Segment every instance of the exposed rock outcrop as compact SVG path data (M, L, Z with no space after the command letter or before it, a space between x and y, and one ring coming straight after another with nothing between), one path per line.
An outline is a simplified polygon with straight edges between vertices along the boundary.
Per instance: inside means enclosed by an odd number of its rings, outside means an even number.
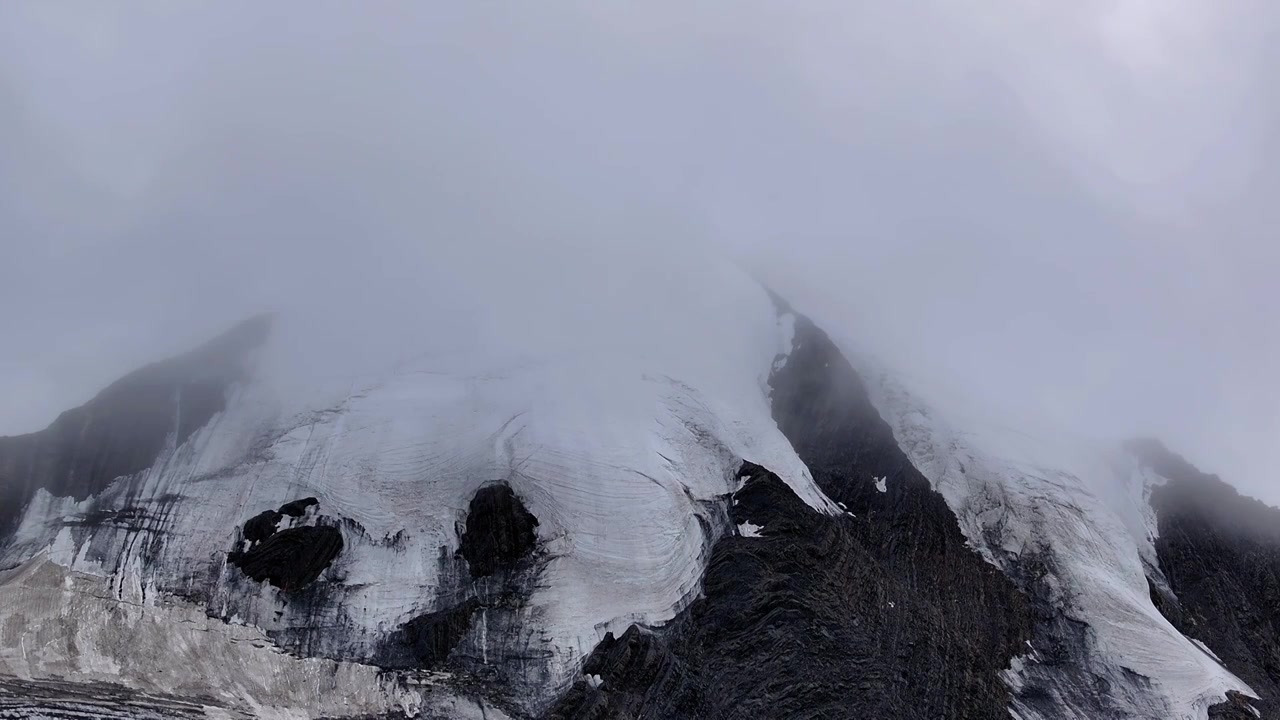
M533 550L537 540L535 529L539 522L525 507L508 483L502 482L480 488L471 501L466 521L466 529L460 540L459 554L467 560L472 578L487 577L501 570L510 570Z
M872 406L858 374L824 334L803 317L796 317L793 347L771 377L773 414L779 426L811 470L821 489L848 510L844 515L826 516L805 505L773 472L747 461L740 470L741 487L729 500L729 519L737 530L716 541L704 578L702 596L672 622L659 628L633 627L600 643L584 665L584 676L548 715L561 720L594 720L608 718L1005 718L1010 694L1000 674L1027 645L1033 623L1029 603L1009 580L969 548L947 504L901 453L891 431Z
M1007 718L1007 692L998 676L1025 639L1017 593L1005 586L1006 597L969 595L974 585L930 588L930 581L920 575L891 575L864 541L867 518L821 515L801 502L774 473L750 463L743 463L743 487L731 498L730 517L735 526L750 532L727 535L716 543L704 582L703 596L671 623L659 628L630 627L620 638L605 637L585 663L584 676L548 716L560 720L593 720L607 718L811 718L920 717ZM988 666L986 677L973 669Z
M341 533L337 528L329 526L305 526L281 530L243 553L232 553L228 560L238 567L248 576L260 582L268 582L284 591L301 589L316 580L342 550L343 542Z
M1203 473L1157 441L1145 439L1130 442L1128 448L1168 482L1153 488L1150 499L1159 524L1155 547L1168 592L1154 582L1152 593L1158 608L1183 633L1202 642L1230 670L1261 696L1254 704L1267 717L1280 717L1280 510L1243 495L1214 475ZM1231 717L1246 700L1240 695L1217 707L1215 716Z

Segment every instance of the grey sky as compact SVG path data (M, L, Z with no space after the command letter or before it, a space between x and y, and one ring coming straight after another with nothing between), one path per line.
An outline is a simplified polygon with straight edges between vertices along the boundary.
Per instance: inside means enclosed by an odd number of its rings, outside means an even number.
M1280 246L1275 236L1280 218L1280 8L1273 3L1146 0L1048 3L976 2L535 4L421 3L4 3L0 5L0 333L0 434L34 430L136 365L181 349L262 307L404 279L421 267L447 268L459 248L551 247L598 255L603 268L617 244L709 243L722 247L827 325L838 325L903 371L942 383L1006 413L1099 435L1152 434L1252 493L1279 503L1280 362ZM556 269L530 265L530 281Z

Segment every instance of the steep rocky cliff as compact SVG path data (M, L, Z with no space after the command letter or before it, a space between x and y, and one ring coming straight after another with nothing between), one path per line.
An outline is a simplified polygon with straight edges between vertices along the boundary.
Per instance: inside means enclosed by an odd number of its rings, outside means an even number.
M1128 443L1132 451L1166 482L1154 486L1150 498L1159 524L1155 545L1159 561L1158 575L1152 578L1152 598L1158 608L1180 631L1202 643L1209 652L1255 691L1261 700L1252 704L1267 717L1280 716L1280 510L1243 495L1216 476L1203 473L1157 441L1146 439ZM1229 702L1217 710L1226 714L1234 704Z

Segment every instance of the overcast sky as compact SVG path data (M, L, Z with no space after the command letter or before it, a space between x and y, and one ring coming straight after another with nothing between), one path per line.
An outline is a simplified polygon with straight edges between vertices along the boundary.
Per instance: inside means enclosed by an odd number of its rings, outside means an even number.
M1268 0L674 3L68 3L9 0L0 11L0 434L33 431L139 364L183 349L250 313L310 293L355 293L369 279L401 277L426 263L448 268L451 249L480 242L570 247L608 262L612 248L683 242L717 245L813 314L907 373L946 385L1005 413L1099 435L1152 434L1251 493L1280 504L1280 379L1280 241L1280 6ZM554 282L554 269L531 267L529 282ZM498 286L495 301L519 296Z

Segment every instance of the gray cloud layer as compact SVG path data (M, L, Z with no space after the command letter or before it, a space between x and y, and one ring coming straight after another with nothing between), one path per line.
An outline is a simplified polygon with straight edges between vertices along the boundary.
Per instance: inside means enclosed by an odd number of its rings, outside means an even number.
M1272 371L1280 359L1277 222L1280 218L1280 85L1269 77L1280 64L1280 11L1273 3L1140 0L1031 3L983 2L550 4L446 4L258 3L95 5L12 1L0 5L0 388L0 433L36 430L128 369L189 345L257 309L409 278L418 266L446 267L464 248L517 249L526 263L551 246L608 259L617 248L694 241L721 246L807 310L844 327L892 364L1017 417L1031 417L1087 435L1155 434L1252 493L1280 503L1280 385ZM529 277L557 271L531 263Z

